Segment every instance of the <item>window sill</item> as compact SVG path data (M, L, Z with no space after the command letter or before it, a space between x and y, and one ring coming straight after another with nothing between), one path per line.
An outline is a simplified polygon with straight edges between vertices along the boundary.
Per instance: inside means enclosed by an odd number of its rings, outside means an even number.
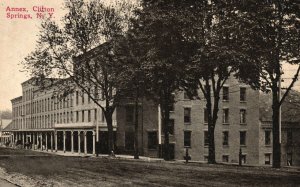
M222 123L222 125L229 125L229 123Z
M206 122L204 122L204 125L208 125L208 123Z
M204 145L204 148L208 148L210 146L208 145Z
M184 148L191 148L191 146L184 146Z
M271 144L267 144L267 146L265 143L265 147L272 147Z
M221 100L224 102L229 102L229 98L228 100Z

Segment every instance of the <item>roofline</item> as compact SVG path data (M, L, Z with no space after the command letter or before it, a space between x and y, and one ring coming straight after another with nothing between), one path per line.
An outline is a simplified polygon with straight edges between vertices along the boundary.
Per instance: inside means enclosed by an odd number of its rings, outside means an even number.
M23 96L18 96L18 97L11 99L11 103L12 102L18 99L22 99Z

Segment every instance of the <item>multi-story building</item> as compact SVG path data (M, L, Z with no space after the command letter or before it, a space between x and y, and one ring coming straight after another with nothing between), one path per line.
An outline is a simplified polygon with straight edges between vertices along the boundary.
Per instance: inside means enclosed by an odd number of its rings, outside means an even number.
M51 150L58 150L74 152L95 154L97 137L100 143L99 148L101 153L108 153L108 140L107 126L101 109L80 89L76 89L60 98L60 85L67 80L48 79L55 83L42 89L36 83L36 79L32 78L22 84L23 95L11 100L13 112L12 132L11 141L17 144L21 144L27 147L30 146L34 149ZM263 120L260 108L261 94L257 91L231 77L226 83L223 88L219 105L219 115L215 129L215 140L216 162L238 163L240 150L242 155L242 162L252 165L265 164L271 164L272 145L271 138L272 137L270 120ZM175 93L175 103L171 110L169 129L172 158L182 160L188 148L192 160L199 161L206 161L208 157L208 128L205 98L201 96L196 100L191 100L183 90ZM145 99L139 99L139 131L139 151L142 156L159 157L164 143L164 137L161 122L160 107L153 102ZM134 104L132 100L124 98L118 105L113 116L113 124L116 140L116 153L132 154L134 150L134 117ZM294 164L299 164L299 149L292 151L297 143L294 130L287 130L282 137L286 147L283 152L285 163ZM99 50L94 50L88 56L96 57L101 49L101 45ZM294 121L292 126L299 127L299 121ZM282 129L289 129L284 124Z
M282 113L281 136L281 164L284 166L289 166L293 165L298 166L300 165L300 139L298 138L300 135L300 112L299 108L300 98L300 93L296 91L292 90L291 91L283 103L281 109ZM272 164L272 107L272 99L269 94L264 94L260 93L260 127L259 138L260 144L259 151L259 165L264 165L262 164L268 165Z
M235 78L230 78L224 86L221 97L222 98L219 104L219 115L215 130L215 136L216 158L217 162L226 162L237 163L239 159L239 152L241 147L243 163L252 164L259 164L259 158L259 123L259 92L251 89L250 87L238 82ZM192 160L202 161L206 161L208 156L208 127L206 115L206 106L204 98L200 96L199 100L190 100L185 92L178 92L175 97L177 101L172 108L170 119L170 141L172 153L171 154L174 159L183 159L188 147ZM159 120L160 119L159 108L154 105L149 105L149 101L144 103L148 103L146 106L141 104L140 115L141 113L139 128L140 126L140 152L147 156L158 156L159 144L163 144L164 138ZM118 111L118 130L117 145L128 151L133 151L134 132L133 119L133 105L129 104Z
M33 149L52 150L58 150L83 153L91 153L95 154L96 138L99 138L101 143L100 152L108 152L107 143L107 129L105 119L99 107L96 106L81 90L77 89L74 93L70 93L66 96L62 97L58 94L63 94L58 91L60 82L69 80L54 80L56 84L42 88L38 85L36 79L32 78L22 83L23 96L18 97L11 100L12 104L13 119L12 130L13 132L12 141L17 144L21 144L27 147L31 144ZM114 117L114 128L116 128L116 122ZM98 134L96 131L98 128Z
M0 118L0 145L7 145L11 143L10 140L10 129L12 122L10 119L1 119L1 116Z

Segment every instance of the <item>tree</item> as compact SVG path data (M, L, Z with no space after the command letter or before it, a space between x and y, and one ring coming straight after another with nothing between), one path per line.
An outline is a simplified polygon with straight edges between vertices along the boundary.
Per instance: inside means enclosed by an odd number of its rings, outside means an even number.
M281 158L280 115L280 108L285 99L298 79L300 68L300 56L299 52L300 46L300 26L299 22L300 16L299 4L297 2L288 0L282 0L266 1L268 0L259 2L253 1L245 1L244 6L241 6L240 15L244 18L242 23L240 26L242 34L244 32L243 39L248 47L245 52L252 61L251 65L252 67L250 73L248 68L244 68L244 71L240 75L243 79L255 88L272 92L272 109L273 113L272 117L273 147L273 167L278 168L281 166ZM297 66L294 76L284 91L280 90L281 78L283 73L282 66L283 63L292 64Z
M119 90L119 95L122 97L123 101L122 103L129 104L134 103L134 158L139 159L140 152L139 151L139 108L140 102L143 97L144 92L143 91L144 86L143 85L145 80L144 75L142 71L141 62L143 48L141 48L141 44L135 39L131 30L125 35L127 36L117 38L113 49L114 53L118 58L113 65L115 70L113 76L118 77L117 86Z
M113 38L126 32L130 13L131 5L125 2L110 5L106 3L94 0L87 2L83 0L67 1L65 5L67 13L63 19L61 25L51 20L48 20L42 23L36 50L29 54L24 63L24 69L29 71L31 75L43 79L48 77L67 78L67 81L62 81L61 87L63 94L58 94L63 97L69 94L73 94L76 89L82 90L81 94L87 94L92 101L101 108L105 116L109 135L108 138L110 152L114 150L114 142L112 116L118 101L118 92L115 86L116 78L112 76L112 64L115 57L112 51L113 47Z
M195 2L193 6L189 9L190 17L185 21L189 24L184 31L184 35L186 39L194 43L195 49L189 61L189 66L186 73L189 77L185 81L185 90L192 96L204 97L206 104L206 112L208 124L208 147L209 153L207 162L212 164L216 163L215 156L215 147L214 132L218 117L220 97L223 86L230 76L237 75L242 64L247 67L248 62L244 57L240 35L238 26L240 17L237 11L240 3L229 1L203 1L199 2Z
M2 110L4 111L0 111L1 116L0 119L12 119L12 111L8 110Z
M189 43L184 40L181 30L183 22L178 18L180 14L184 12L181 8L185 8L189 4L184 1L180 2L176 1L164 1L142 1L142 9L137 12L137 19L133 27L135 35L135 40L142 41L140 47L141 48L146 49L138 56L142 57L141 63L142 71L145 77L145 95L155 101L161 108L162 124L164 132L164 140L163 155L165 160L170 160L169 138L170 106L174 104L174 93L180 89L181 80L184 80L185 75L184 71L191 47Z

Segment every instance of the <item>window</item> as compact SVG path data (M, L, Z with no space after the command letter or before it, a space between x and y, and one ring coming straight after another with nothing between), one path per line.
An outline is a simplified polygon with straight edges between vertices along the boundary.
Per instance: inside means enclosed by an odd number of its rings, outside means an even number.
M71 93L70 98L70 106L73 107L73 93Z
M246 131L240 131L240 145L246 145Z
M205 107L204 109L204 124L207 124L208 122L208 111Z
M228 142L229 138L229 132L227 131L223 131L223 145L224 145L228 146L229 144L229 140Z
M287 144L291 145L293 141L293 134L292 129L288 129L287 132Z
M292 157L292 153L287 153L287 166L292 166L293 164Z
M132 125L134 120L134 107L132 106L127 106L125 107L126 113L125 111L126 118L126 122L128 125Z
M222 162L229 162L229 156L227 155L223 155L222 158Z
M155 131L151 132L148 132L148 149L157 149L158 143L158 141L157 132Z
M92 111L88 110L88 122L91 122L91 112Z
M79 113L80 112L76 111L76 122L80 121L79 120Z
M229 87L223 87L223 101L228 101L229 99Z
M244 153L241 157L242 164L245 164L246 162L246 155Z
M82 93L82 97L81 95L82 99L82 104L84 104L85 100L85 95L83 90Z
M134 132L125 132L125 149L128 150L134 150Z
M173 135L174 133L174 119L170 119L169 122L169 134Z
M70 98L69 100L70 96L69 94L66 99L66 105L67 109L69 106L69 102Z
M85 120L85 111L83 109L82 114L82 122L86 121Z
M184 108L184 123L190 123L191 121L191 108Z
M266 130L265 133L265 145L270 145L271 143L271 131L270 130Z
M240 109L240 124L246 124L246 110L244 109Z
M191 147L191 131L184 131L184 147Z
M88 96L88 103L92 102L91 101L91 99L89 95ZM91 89L89 87L88 89L88 94L92 93L91 92Z
M66 106L66 100L67 99L63 98L63 108L67 107Z
M70 117L70 121L73 122L73 112L71 110Z
M246 100L246 88L242 87L240 89L240 100L241 102L245 102Z
M184 91L184 98L185 100L189 100L190 98L187 93L188 92Z
M225 109L223 109L223 124L228 124L229 122L229 109L227 108Z
M98 93L98 89L96 85L94 88L94 95L95 99L98 99L98 95L99 97Z
M271 155L272 154L269 153L265 154L265 163L266 165L270 165L271 163Z
M204 146L208 146L209 144L208 131L204 131Z

